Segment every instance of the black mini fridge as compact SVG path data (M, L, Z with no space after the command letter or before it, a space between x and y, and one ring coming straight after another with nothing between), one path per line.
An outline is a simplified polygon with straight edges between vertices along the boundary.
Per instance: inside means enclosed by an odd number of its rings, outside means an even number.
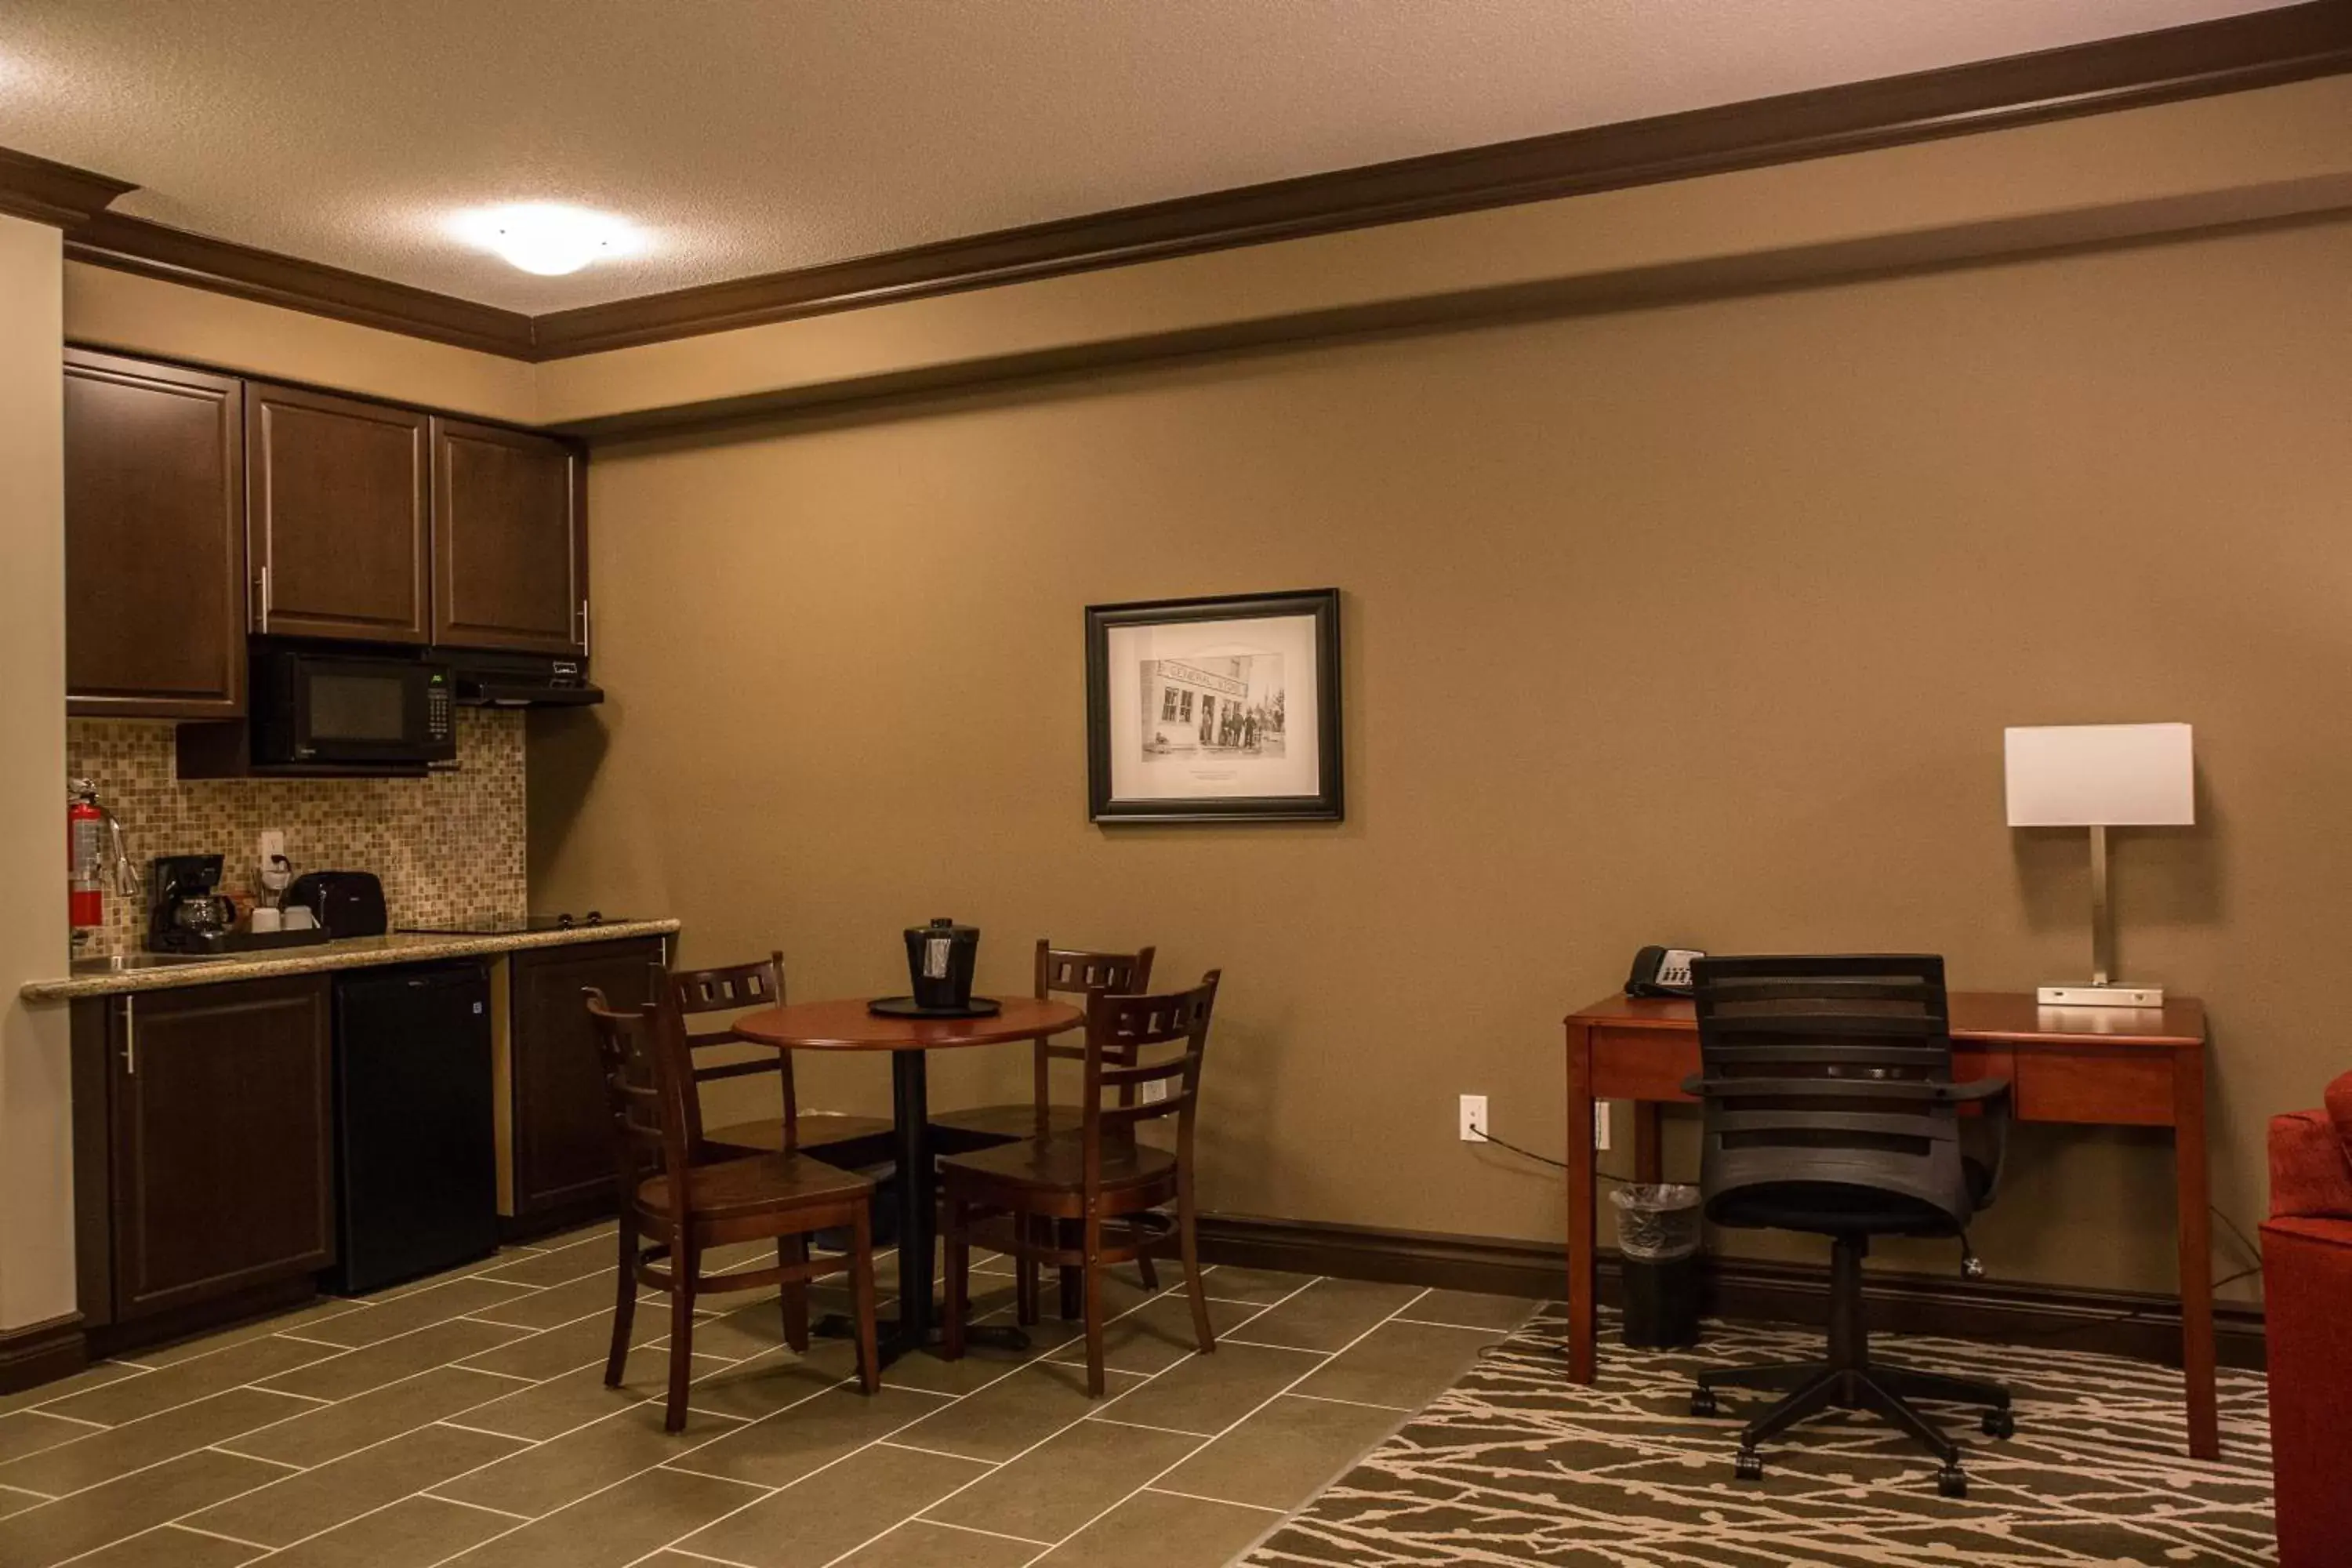
M356 972L339 977L335 988L335 1072L339 1262L321 1279L325 1289L354 1295L492 1254L499 1244L489 981L483 962L466 962Z

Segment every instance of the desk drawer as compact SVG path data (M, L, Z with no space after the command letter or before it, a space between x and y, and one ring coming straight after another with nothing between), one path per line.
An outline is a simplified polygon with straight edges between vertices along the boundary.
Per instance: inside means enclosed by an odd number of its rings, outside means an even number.
M2113 1125L2169 1126L2173 1123L2173 1061L2168 1052L2137 1053L2110 1047L2084 1053L2019 1048L2013 1057L2017 1115L2023 1121Z
M1699 1072L1700 1056L1695 1032L1600 1028L1591 1036L1594 1098L1664 1101L1686 1100L1679 1088L1685 1078Z

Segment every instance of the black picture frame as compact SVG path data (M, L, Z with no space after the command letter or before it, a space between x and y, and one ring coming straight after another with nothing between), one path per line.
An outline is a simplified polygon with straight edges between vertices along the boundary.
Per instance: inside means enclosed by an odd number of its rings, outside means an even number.
M1319 589L1092 605L1085 611L1089 820L1097 824L1314 821L1344 820L1340 610L1339 590ZM1114 685L1109 649L1113 628L1308 616L1314 620L1310 639L1316 706L1313 742L1318 763L1314 795L1210 795L1179 797L1115 797L1112 746Z

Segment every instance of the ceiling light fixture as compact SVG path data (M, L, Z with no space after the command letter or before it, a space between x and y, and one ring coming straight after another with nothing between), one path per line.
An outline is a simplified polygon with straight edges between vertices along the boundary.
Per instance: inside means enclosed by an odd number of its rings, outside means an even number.
M622 218L560 203L530 202L459 213L449 223L450 231L464 242L496 254L518 268L541 276L558 276L574 272L594 261L635 254L645 247L643 234Z

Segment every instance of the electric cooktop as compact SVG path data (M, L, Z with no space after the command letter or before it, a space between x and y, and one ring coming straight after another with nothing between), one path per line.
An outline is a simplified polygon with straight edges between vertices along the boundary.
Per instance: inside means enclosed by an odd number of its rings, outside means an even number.
M400 927L401 931L407 934L449 935L505 935L573 929L608 923L608 917L593 910L579 915L566 912L521 916L487 915L462 918L446 924Z

